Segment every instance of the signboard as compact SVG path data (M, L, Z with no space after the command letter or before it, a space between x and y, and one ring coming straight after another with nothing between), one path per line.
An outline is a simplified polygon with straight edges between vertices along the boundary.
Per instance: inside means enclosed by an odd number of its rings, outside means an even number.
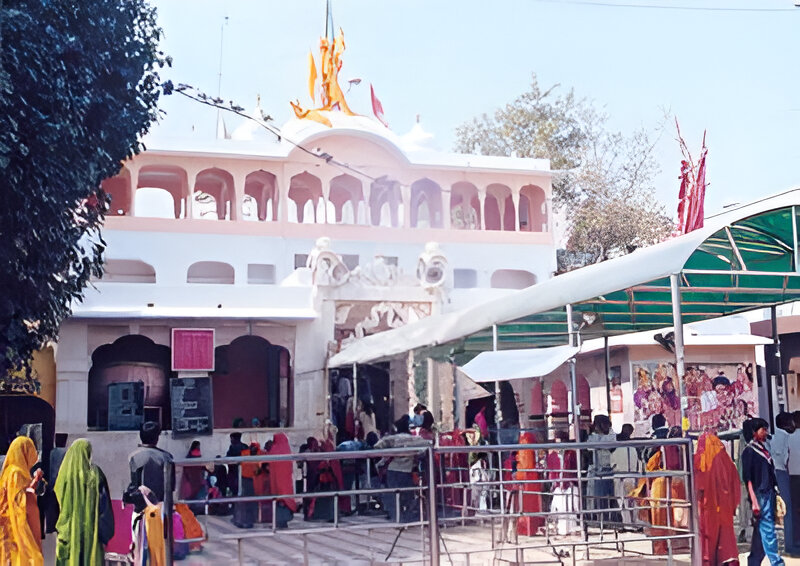
M112 383L108 385L108 430L139 430L144 420L144 384L141 380L137 382L124 382Z
M213 409L211 377L187 377L183 378L171 378L170 383L170 395L173 437L177 438L182 437L204 435L211 435L213 431Z
M214 371L214 353L215 333L214 329L188 328L172 328L171 369L175 371Z

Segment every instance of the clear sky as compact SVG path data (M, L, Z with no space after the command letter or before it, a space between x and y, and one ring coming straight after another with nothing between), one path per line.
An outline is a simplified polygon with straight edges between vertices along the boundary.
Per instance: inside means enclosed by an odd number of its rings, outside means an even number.
M343 28L347 45L339 84L355 77L363 80L346 96L353 111L371 116L368 85L373 84L393 130L402 135L413 126L417 113L425 130L434 134L439 149L452 150L455 128L476 115L492 112L527 89L534 71L543 87L558 83L593 101L609 115L609 126L627 133L641 126L655 127L667 111L679 119L683 135L693 152L698 154L704 128L709 146L707 212L718 211L725 203L746 201L800 186L800 10L789 0L460 0L333 0L334 25ZM259 93L263 109L280 125L292 116L289 100L298 99L307 107L308 50L318 52L318 38L325 33L325 0L194 1L162 0L155 2L164 32L163 49L174 58L174 67L164 75L217 95L221 39L223 27L221 96L251 110ZM216 112L180 96L170 96L161 105L168 114L156 130L158 137L214 136ZM676 207L680 153L671 123L656 148L662 172L657 179L657 195L671 213ZM237 126L239 118L228 116L228 128Z

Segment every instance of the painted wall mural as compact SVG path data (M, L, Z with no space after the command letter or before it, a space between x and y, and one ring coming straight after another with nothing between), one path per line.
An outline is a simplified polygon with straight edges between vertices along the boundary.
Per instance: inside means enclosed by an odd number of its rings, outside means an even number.
M757 415L757 403L752 364L737 363L707 364L687 362L684 379L687 399L687 416L689 420L689 431L700 432L712 427L718 431L739 429L747 416ZM632 362L632 384L634 407L634 426L636 436L646 436L650 430L652 416L659 413L664 415L669 426L681 426L681 414L680 384L677 379L674 363L664 361Z

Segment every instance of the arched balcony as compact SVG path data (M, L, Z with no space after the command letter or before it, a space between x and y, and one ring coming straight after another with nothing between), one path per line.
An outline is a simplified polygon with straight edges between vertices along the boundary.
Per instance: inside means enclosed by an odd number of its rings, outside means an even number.
M242 207L242 219L247 220L255 220L275 222L278 220L278 211L279 193L275 175L262 169L248 174L245 181L245 200Z
M101 187L111 198L111 202L110 207L107 213L110 216L123 216L130 215L132 201L131 180L130 170L123 168L119 175L106 179L101 182Z
M323 200L321 180L307 171L291 177L288 194L289 221L299 223L325 223L325 206Z
M544 190L540 187L535 185L527 185L522 187L520 191L519 212L519 217L520 231L539 232L547 231L547 217L546 198Z
M366 209L361 181L350 175L343 174L332 179L330 185L329 200L329 204L333 209L333 213L336 223L351 224L366 224Z
M189 195L189 186L187 172L182 167L167 165L159 165L157 166L144 166L139 172L136 187L135 204L136 216L146 216L161 218L182 218L186 216L187 205L187 199ZM167 200L160 193L149 191L148 195L141 200L142 207L140 209L140 192L147 189L160 189L166 192L171 196L172 204L172 212L163 208Z
M489 184L486 190L486 198L484 208L485 219L486 223L485 230L495 230L514 231L516 215L513 202L511 189L507 186L499 183Z
M427 178L423 178L414 182L411 186L410 209L410 223L411 227L434 228L442 228L442 206L441 189L439 185L433 181Z
M455 229L481 230L481 215L479 194L478 189L474 184L467 182L458 182L451 186L450 205L451 227Z
M211 168L201 171L197 176L194 191L194 201L192 214L194 218L223 220L230 218L231 214L234 191L233 178L231 174L219 168Z
M395 227L400 227L402 222L403 214L403 205L401 191L399 185L396 181L382 180L371 183L369 210L370 222L372 226Z

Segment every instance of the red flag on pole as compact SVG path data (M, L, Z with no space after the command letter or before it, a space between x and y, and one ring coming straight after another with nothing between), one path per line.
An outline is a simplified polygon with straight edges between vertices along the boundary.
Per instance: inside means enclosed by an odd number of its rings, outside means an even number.
M681 162L681 172L680 176L681 182L679 194L677 234L685 234L704 226L704 201L706 189L706 157L708 151L705 144L705 131L700 158L696 165L693 161L687 145L681 136L679 127L676 119L676 126L678 130L678 139L684 158Z
M370 88L372 105L373 112L378 121L382 123L385 127L390 128L384 116L384 111L381 103L374 93L374 89L372 84L370 84Z

